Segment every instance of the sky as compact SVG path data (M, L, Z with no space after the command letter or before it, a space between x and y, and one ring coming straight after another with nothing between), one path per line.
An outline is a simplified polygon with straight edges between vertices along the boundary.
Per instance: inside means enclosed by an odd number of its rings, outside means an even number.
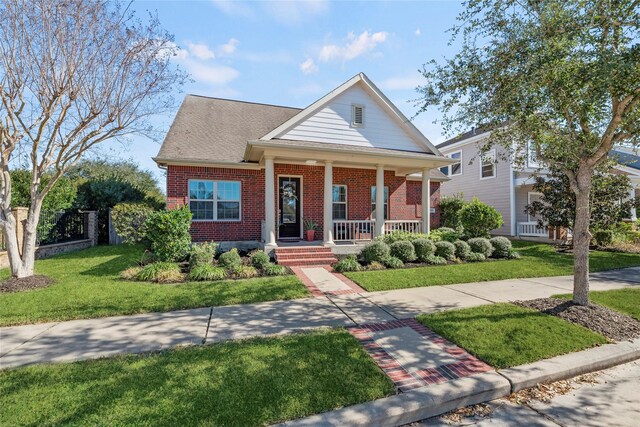
M448 44L451 35L446 31L454 24L462 6L457 1L349 1L331 2L320 0L299 2L281 1L234 1L202 0L198 1L136 1L131 5L139 17L146 18L148 12L156 13L163 27L174 35L179 51L173 61L191 75L192 81L175 94L178 106L186 94L192 94L303 108L360 72L364 72L408 118L413 117L418 109L413 101L419 96L415 89L424 80L418 70L428 61L452 56L456 49ZM103 149L103 155L133 160L154 173L160 182L164 183L163 173L152 160L159 150L161 142L142 137L135 137L127 143L111 143ZM434 107L414 119L414 124L435 144L446 139L439 121L443 115ZM175 110L156 118L157 125L166 133L177 111L177 105Z

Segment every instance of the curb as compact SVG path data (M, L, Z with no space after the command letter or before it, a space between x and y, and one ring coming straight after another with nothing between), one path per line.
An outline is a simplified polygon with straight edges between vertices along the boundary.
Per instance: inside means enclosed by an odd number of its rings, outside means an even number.
M419 389L405 393L278 424L282 427L323 426L400 426L446 413L455 409L504 397L514 392L543 383L557 381L608 368L632 361L640 359L640 338L631 341L609 344L516 367L479 374Z
M562 380L580 375L605 369L635 360L640 358L640 338L635 340L603 345L598 347L564 355L516 367L499 370L498 373L505 377L511 384L511 392L515 392L544 383Z

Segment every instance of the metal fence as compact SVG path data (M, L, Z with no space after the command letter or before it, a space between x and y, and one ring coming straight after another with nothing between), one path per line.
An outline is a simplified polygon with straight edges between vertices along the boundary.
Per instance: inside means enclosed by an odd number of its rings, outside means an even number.
M50 212L42 211L37 228L37 234L36 241L37 245L45 245L80 240L88 238L88 212L72 211L66 211Z

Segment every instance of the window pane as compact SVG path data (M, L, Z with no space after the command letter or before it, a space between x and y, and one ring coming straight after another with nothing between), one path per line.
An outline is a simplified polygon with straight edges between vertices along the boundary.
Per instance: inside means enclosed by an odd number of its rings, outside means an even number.
M334 203L333 206L333 219L338 220L346 220L346 204L340 203Z
M218 182L217 195L217 200L231 200L240 201L240 182Z
M450 158L455 159L460 159L461 157L461 152L457 152L452 154L451 153Z
M448 166L444 166L446 167L441 167L440 170L443 174L448 176L449 168Z
M460 174L462 170L461 163L457 163L452 165L451 166L451 174L453 175Z
M190 199L213 200L213 181L189 181L189 195Z
M492 164L482 165L482 177L490 177L494 175L494 165Z
M340 185L333 185L332 199L334 203L341 202L346 202L346 186Z
M235 220L240 219L239 202L217 202L217 216L218 220L230 219Z
M191 201L189 205L194 220L213 220L213 202L199 201Z

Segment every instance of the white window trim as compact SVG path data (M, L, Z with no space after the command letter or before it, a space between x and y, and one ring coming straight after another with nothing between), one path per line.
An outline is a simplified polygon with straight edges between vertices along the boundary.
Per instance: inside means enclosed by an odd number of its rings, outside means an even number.
M480 160L479 174L480 180L492 179L496 178L497 174L496 152L495 148L491 150L484 154L488 154L493 157L493 174L490 176L483 177L482 174L482 170L484 161L483 157L487 157L481 155Z
M361 104L352 104L351 107L351 126L357 128L364 127L366 122L365 115L365 105ZM362 123L358 124L359 123L355 123L355 113L356 107L361 108L362 110Z
M389 191L390 191L389 186L384 186L383 188L387 190L387 197L384 203L387 207L387 218L384 219L388 221L390 217L390 207L389 200L390 196ZM373 189L377 187L378 186L373 185L370 189L371 205L371 219L375 221L375 218L373 214L373 205L376 204L375 199L372 197ZM376 208L377 210L377 205Z
M533 169L538 169L541 167L538 161L535 161L535 162L531 160L531 145L533 144L531 141L527 143L527 148L526 146L527 151L526 156L527 167Z
M190 209L190 201L200 201L213 203L213 219L192 219L192 222L217 222L221 223L228 222L242 222L242 181L224 180L198 179L193 179L189 179L187 183L188 205ZM240 187L240 199L238 200L239 206L239 219L218 219L217 216L217 183L222 182L238 183ZM203 199L191 199L190 194L190 182L213 182L213 200ZM222 202L233 200L220 200Z
M532 195L536 195L543 196L543 193L539 192L532 191L528 191L527 194L527 204L530 205L531 203L531 197ZM528 223L529 222L535 222L529 214L527 214Z
M460 153L460 160L459 158L460 166L460 172L455 174L452 174L452 166L454 165L449 165L448 168L448 172L447 176L459 176L463 174L463 167L462 158L463 160L462 150L458 150L447 154L447 157L453 159L452 155Z
M348 186L344 184L332 184L332 221L343 221L348 220L349 216L348 215ZM345 191L345 201L343 202L335 202L333 199L333 188L335 187L344 187ZM337 219L333 217L333 205L335 204L344 204L345 206L345 218L343 219Z

